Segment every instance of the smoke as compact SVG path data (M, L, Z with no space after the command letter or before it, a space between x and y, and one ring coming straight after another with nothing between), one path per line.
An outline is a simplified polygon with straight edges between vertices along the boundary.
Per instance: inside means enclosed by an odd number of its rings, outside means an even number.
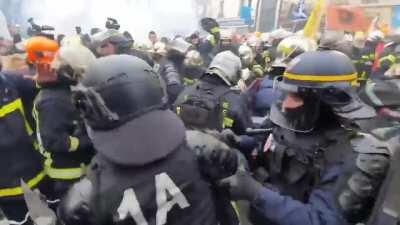
M149 31L152 30L156 31L159 35L172 36L177 34L186 35L198 29L198 23L199 19L197 2L200 0L94 0L0 0L0 6L14 4L13 10L12 14L8 12L4 14L18 15L17 21L25 21L32 16L38 24L44 24L56 27L56 33L73 34L75 30L75 26L81 26L84 33L87 32L93 27L98 27L103 29L107 17L112 17L118 20L121 25L121 31L127 30L133 35L134 39L141 41L145 40Z

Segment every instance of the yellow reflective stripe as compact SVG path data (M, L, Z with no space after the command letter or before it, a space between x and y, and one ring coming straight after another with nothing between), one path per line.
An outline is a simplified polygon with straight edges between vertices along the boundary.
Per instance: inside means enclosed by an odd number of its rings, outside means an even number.
M229 103L225 102L223 104L223 111L222 109L223 115L223 126L224 130L226 128L231 128L233 126L234 120L228 117L228 113Z
M79 146L79 139L77 137L69 136L70 144L70 146L69 151L72 152L77 150Z
M24 110L22 102L20 98L17 99L7 104L0 108L0 117L5 117L6 115L11 113L17 110L19 110L22 115L23 119L24 119L25 127L26 130L29 135L32 135L33 131L26 119Z
M365 71L364 71L360 74L359 75L358 81L359 80L363 81L368 79L367 76L367 75Z
M17 110L22 106L22 103L20 99L19 99L14 100L14 101L7 104L0 108L0 117L4 117L4 116Z
M190 79L185 77L183 78L184 80L184 84L187 85L191 85L195 83L195 79Z
M220 28L219 27L215 27L210 30L211 33L215 33L220 32Z
M358 78L356 73L351 74L337 75L317 75L319 76L313 75L294 74L286 72L285 72L283 76L285 78L293 80L308 81L326 82L343 81L352 81Z
M237 204L237 203L232 201L231 203L232 207L234 210L237 217L240 218L240 212L239 214L240 210Z
M50 154L44 149L42 140L40 130L40 124L38 112L36 108L36 104L34 104L32 113L36 123L36 137L38 142L37 144L39 151L43 156L48 157L49 157Z
M229 109L229 102L223 102L222 106L224 110L225 109Z
M217 44L214 36L211 36L210 40L209 40L211 44L211 45L215 46Z
M381 64L386 60L390 61L391 64L394 64L396 61L396 57L393 55L388 55L386 56L381 58L379 61Z
M51 178L55 179L66 180L77 179L85 175L86 171L86 168L84 164L81 164L81 167L77 168L55 168L51 167L52 161L51 159L46 159L45 162L45 171L47 175Z
M368 57L370 56L364 55L360 57L362 58L361 59L367 60L371 59Z
M21 195L23 194L23 191L21 187L15 187L13 188L8 188L0 189L0 197L7 197ZM27 182L27 184L31 189L38 185L40 181L42 181L45 176L46 175L44 171L42 171L33 178Z
M177 115L180 115L181 111L181 107L177 106L179 107L176 107L176 111Z
M231 118L225 117L223 119L223 128L229 128L233 127L233 124L234 122Z

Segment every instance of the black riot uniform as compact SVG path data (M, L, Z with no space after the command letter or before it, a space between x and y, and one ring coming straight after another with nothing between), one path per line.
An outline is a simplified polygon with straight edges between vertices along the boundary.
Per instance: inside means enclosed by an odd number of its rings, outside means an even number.
M397 74L390 74L392 77L383 77L385 80L376 80L372 82L368 82L362 90L360 90L360 98L368 104L375 108L379 116L371 120L366 120L360 121L356 124L363 132L371 134L371 139L376 138L383 141L388 146L391 151L391 162L389 171L383 184L382 189L377 196L377 203L372 211L372 215L367 224L369 225L386 224L395 224L399 222L399 218L395 215L400 212L400 208L398 204L399 200L396 196L396 193L399 186L399 168L397 163L399 155L400 116L399 109L400 103L397 97L400 91L399 87L400 81Z
M89 163L94 151L90 140L86 133L83 123L71 99L71 81L65 80L60 73L56 76L60 78L54 82L41 84L41 88L39 93L36 97L34 103L33 115L36 121L36 130L40 151L46 158L44 165L46 173L53 182L53 189L51 196L47 196L50 198L60 198L68 188L70 184L81 178L85 173L85 166Z
M164 93L158 76L145 62L135 57L119 55L105 57L97 59L88 70L87 75L83 82L85 86L76 93L75 100L85 118L89 133L98 152L89 169L87 177L73 187L62 203L58 214L65 224L192 224L217 225L214 206L209 186L201 176L193 152L188 150L185 140L185 130L183 124L173 112L165 108L163 97Z
M386 173L389 162L389 149L384 147L382 143L366 134L358 134L357 130L343 129L343 121L354 121L375 117L374 110L362 103L355 94L350 84L357 79L357 75L350 59L343 54L336 51L304 52L289 63L288 67L281 80L276 83L277 89L282 91L282 98L273 105L270 119L277 126L269 137L259 157L269 175L263 178L267 188L262 188L249 178L244 192L249 193L246 198L250 200L254 208L256 224L339 224L354 224L366 221Z
M20 182L22 178L30 188L38 188L44 183L45 177L45 173L42 166L42 158L37 148L36 142L34 138L34 131L27 119L29 108L35 92L35 87L33 82L25 80L20 75L14 74L13 75L0 73L0 132L1 136L0 141L2 173L0 180L0 206L8 219L19 222L24 220L27 210L23 197L23 193Z
M239 58L229 51L225 51L217 55L211 63L207 72L193 85L186 88L180 95L174 104L176 112L183 120L187 128L198 129L214 129L220 131L225 128L230 128L237 134L244 134L246 129L251 126L250 118L245 97L241 95L239 90L233 88L240 77L241 64Z

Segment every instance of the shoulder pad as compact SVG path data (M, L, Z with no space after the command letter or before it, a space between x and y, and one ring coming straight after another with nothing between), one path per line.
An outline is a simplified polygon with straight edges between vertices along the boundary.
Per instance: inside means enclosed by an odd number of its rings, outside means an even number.
M389 147L386 142L380 140L373 136L373 135L365 133L359 133L356 137L351 140L351 145L354 150L355 151L359 153L374 154L374 153L379 154L391 155L390 154Z

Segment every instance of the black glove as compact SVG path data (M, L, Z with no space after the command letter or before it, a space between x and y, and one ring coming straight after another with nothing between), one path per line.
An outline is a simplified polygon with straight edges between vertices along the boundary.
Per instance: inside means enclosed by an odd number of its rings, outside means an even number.
M219 132L215 130L208 130L206 131L207 133L212 135L218 139L219 140L225 143L229 146L233 148L239 149L241 141L241 137L236 135L232 130L228 129L224 129L223 131Z
M219 148L215 149L210 149L204 148L199 151L198 158L199 163L204 174L206 174L209 178L213 180L217 180L225 178L230 176L236 172L238 165L238 156L236 151L228 149Z
M254 179L248 172L240 170L240 171L233 176L219 181L219 186L227 191L229 195L232 200L245 200L252 201L257 197L260 192L265 189L265 187Z
M212 135L208 134L198 131L186 131L187 139L189 147L195 151L202 173L209 178L214 181L228 177L236 173L238 166L238 154L237 150L231 149L224 143L220 141Z

